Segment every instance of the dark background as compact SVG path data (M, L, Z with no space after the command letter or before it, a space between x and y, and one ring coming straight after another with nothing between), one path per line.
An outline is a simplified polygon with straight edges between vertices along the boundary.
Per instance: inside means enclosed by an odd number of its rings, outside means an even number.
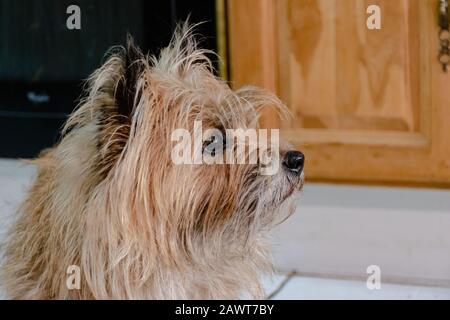
M183 21L190 15L190 22L206 22L197 27L197 33L202 35L201 46L216 51L216 30L215 1L200 1L162 0L156 1L132 0L0 0L0 157L34 157L43 149L52 145L58 138L58 133L68 115L76 106L85 79L104 61L105 54L111 46L125 44L126 34L130 33L143 51L152 54L157 54L161 48L167 45L178 22ZM81 30L67 30L66 21L70 14L66 14L67 7L73 4L78 5L81 10Z

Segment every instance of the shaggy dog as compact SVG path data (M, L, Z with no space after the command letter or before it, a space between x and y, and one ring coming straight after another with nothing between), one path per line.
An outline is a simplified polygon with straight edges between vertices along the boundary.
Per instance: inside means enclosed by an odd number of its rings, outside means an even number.
M159 57L144 56L129 39L127 47L116 49L102 66L89 78L85 97L65 125L60 142L54 147L44 152L34 162L38 168L38 173L7 240L4 263L1 270L2 282L9 296L16 299L170 299L263 298L264 293L260 284L260 275L271 272L269 249L265 239L268 230L293 212L298 194L303 184L303 156L300 152L279 148L281 164L277 174L261 175L261 162L250 164L173 164L171 132L181 127L192 132L194 121L201 120L204 128L257 128L258 115L262 107L286 108L275 96L262 89L247 87L234 91L214 76L205 50L198 49L190 26L184 24L178 28L169 46L161 51ZM78 266L80 271L79 287L74 289L67 284L71 266ZM224 149L229 147L222 140Z

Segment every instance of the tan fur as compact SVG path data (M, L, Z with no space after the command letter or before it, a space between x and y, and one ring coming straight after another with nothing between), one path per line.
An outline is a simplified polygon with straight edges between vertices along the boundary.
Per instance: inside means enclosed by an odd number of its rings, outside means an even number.
M38 174L6 243L5 260L1 273L3 285L12 299L93 299L238 298L243 296L259 298L264 296L259 280L262 274L271 272L269 249L264 236L270 228L292 213L302 178L289 176L282 170L274 176L258 175L258 165L173 165L170 154L173 144L170 139L171 132L178 127L191 130L194 120L202 120L204 128L256 128L259 109L266 106L285 108L276 97L264 90L248 87L234 92L223 82L214 77L204 51L197 48L189 26L183 25L178 30L169 47L163 50L159 57L141 57L128 66L125 62L125 49L111 55L105 64L90 77L86 97L67 122L61 141L34 161L38 168ZM66 285L69 265L81 266L81 290L69 290ZM129 116L120 112L118 95L128 91L119 88L129 85L134 89ZM137 68L136 84L126 83L127 68Z

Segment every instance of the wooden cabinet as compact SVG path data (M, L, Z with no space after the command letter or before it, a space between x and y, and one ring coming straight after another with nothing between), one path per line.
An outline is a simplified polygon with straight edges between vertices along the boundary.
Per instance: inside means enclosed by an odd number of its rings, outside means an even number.
M437 60L438 48L437 0L228 0L229 63L232 83L236 87L246 84L260 85L276 92L292 112L293 117L288 121L282 121L269 111L263 115L263 126L282 129L281 134L306 153L306 177L311 180L319 180L450 186L450 73L445 74ZM368 30L366 23L368 6L374 4L381 8L381 30Z

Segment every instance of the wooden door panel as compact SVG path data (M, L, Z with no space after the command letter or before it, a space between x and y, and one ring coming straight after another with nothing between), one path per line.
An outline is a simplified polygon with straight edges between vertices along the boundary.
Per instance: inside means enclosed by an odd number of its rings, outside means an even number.
M417 1L397 0L372 1L350 0L284 0L279 2L279 36L280 60L280 94L296 114L294 127L322 129L347 129L393 131L415 131L419 130L418 76L420 69L417 53L419 49L417 15ZM374 31L366 27L366 9L370 4L379 4L383 13L383 29Z
M282 121L267 113L263 120L265 126L282 128L282 134L306 153L307 161L306 174L309 179L318 180L435 184L450 185L449 125L444 117L450 118L450 77L444 74L436 59L438 44L437 38L436 1L432 0L262 0L257 2L249 0L229 0L229 19L231 78L237 87L246 83L260 85L275 91L288 106L294 116L288 121ZM382 30L370 30L366 27L367 7L373 4L379 5L382 13Z

